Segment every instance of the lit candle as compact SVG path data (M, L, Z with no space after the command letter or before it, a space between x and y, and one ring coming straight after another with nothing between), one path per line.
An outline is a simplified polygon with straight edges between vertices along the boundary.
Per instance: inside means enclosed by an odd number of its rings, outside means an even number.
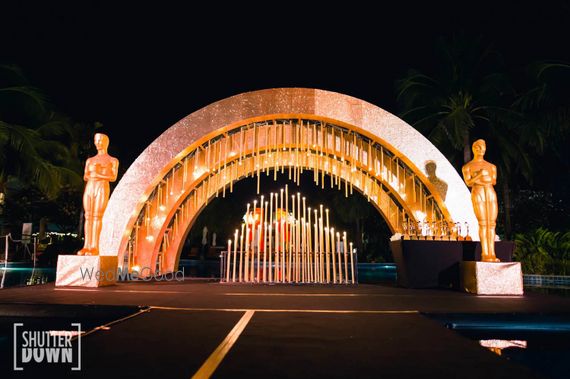
M311 218L311 208L309 207L307 211L308 211L308 220L306 229L307 237L307 247L308 263L309 277L309 281L312 281L313 276L313 272L312 267L313 267L312 258L312 247Z
M328 255L333 251L331 248L332 245L329 232L327 232L326 236L326 240L327 260L327 271L330 271L329 262L330 264L330 259ZM329 212L328 208L324 211L326 211L326 225L327 231L330 231L329 218ZM329 275L327 272L327 276Z
M262 238L262 224L261 221L257 227L257 257L257 270L254 265L254 261L252 258L252 270L255 270L256 274L255 276L258 283L260 280L260 271L259 267L261 262L260 257Z
M283 215L281 213L281 217L279 223L280 232L281 240L281 266L280 268L281 272L280 276L281 282L284 282L285 268L285 236L286 230L282 218ZM281 207L281 211L282 213L282 209Z
M297 218L298 218L300 222L297 222L297 250L298 266L297 270L298 276L300 273L300 254L302 254L302 248L301 244L302 238L301 234L302 228L302 222L301 199L299 191L297 194ZM297 151L298 153L298 148ZM298 280L300 279L299 277Z
M314 219L315 224L314 235L314 248L315 254L317 254L319 250L318 241L319 241L318 226L318 213L316 209L314 211L314 215L315 221Z
M263 239L262 245L263 247L263 272L262 279L265 283L267 279L266 274L266 269L267 247L266 245L268 228L267 226L267 222L264 222Z
M304 258L305 256L304 263L305 281L310 281L310 255L309 250L308 237L310 230L310 225L307 221L303 224L304 230Z
M334 236L334 228L331 228L331 234L330 238L331 244L331 256L332 260L333 276L333 283L336 283L336 266L335 255Z
M294 228L289 227L289 232L288 238L289 248L288 264L287 271L287 282L290 282L291 280L292 259L293 251L293 240ZM294 223L294 219L292 222Z
M344 260L344 264L345 276L347 283L348 281L348 265L347 258L347 254L345 251ZM353 248L353 244L351 241L349 244L350 247L349 254L352 255Z
M249 211L250 205L249 203L247 204L246 219L245 221L246 225L245 244L245 251L244 280L247 281L249 280L249 274L248 276L249 267L248 263L249 253L249 244L250 230L249 232L250 225L250 221L251 217Z
M329 239L329 229L326 227L324 227L325 243L325 256L326 276L326 282L329 283L330 281L330 262L329 245L328 243Z
M340 233L338 232L336 233L337 239L337 247L338 265L339 279L339 283L342 283L343 279L342 270L341 271L342 266L341 261L341 253L342 247L340 239Z
M345 256L346 256L348 249L346 237L346 232L343 232L343 248L344 248L343 252ZM349 280L348 279L345 275L345 280Z
M226 262L226 267L227 265L226 272L226 282L229 282L230 273L230 269L231 251L231 239L228 240L228 245L226 257L227 257Z
M352 250L352 242L351 245L350 259L351 267L351 278L352 284L355 284L355 280L354 263L354 259L353 257L354 253Z
M315 249L314 248L315 261L314 259L315 265L315 278L318 283L320 281L319 276L319 258L317 240L318 242L318 229L316 220L315 219L314 228L314 237L315 245L314 243ZM315 216L316 214L316 209L315 211Z
M278 279L277 273L278 273L279 260L280 234L280 229L279 225L278 216L276 212L275 227L275 281L279 280Z
M319 242L320 252L323 253L324 251L323 229L323 206L321 203L320 208L319 227L320 228L319 233Z
M281 278L283 279L283 275L284 271L283 270L285 266L284 265L285 245L285 239L287 231L286 220L283 220L283 210L281 207L281 211L279 223L281 242L281 252L282 264L281 268L282 272Z
M286 184L285 189L285 211L288 219L289 214L288 207L288 187Z
M265 196L261 195L260 207L260 211L259 220L260 224L263 224L264 218L264 197Z
M269 264L268 268L269 272L269 282L271 282L273 281L273 277L272 272L273 274L272 265L272 225L269 225L269 250L268 248L269 254Z
M320 213L321 217L319 217L319 246L320 266L320 270L321 282L325 282L325 274L324 257L325 253L324 248L323 229L323 225L322 204L320 207Z
M242 271L243 250L244 230L244 225L243 222L241 226L240 243L240 257L238 274L239 278L239 282L243 281L242 280Z
M235 282L236 278L236 259L237 255L238 235L238 229L235 230L234 239L234 244L233 263L233 267L232 282Z
M306 198L304 197L302 198L303 202L303 210L302 217L306 220L307 220L306 213ZM310 213L310 208L309 211Z
M271 192L270 194L270 198L269 215L269 225L273 225L273 192Z

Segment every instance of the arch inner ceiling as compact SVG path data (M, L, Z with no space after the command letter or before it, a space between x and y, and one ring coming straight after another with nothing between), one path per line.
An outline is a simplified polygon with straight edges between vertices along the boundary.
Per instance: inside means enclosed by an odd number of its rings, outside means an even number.
M221 196L233 190L233 183L245 177L265 175L276 177L278 173L288 176L289 180L298 181L303 170L311 170L316 185L336 188L347 195L352 192L354 187L364 195L381 214L393 232L402 232L405 223L428 220L432 222L452 221L442 201L421 179L422 173L409 166L389 147L362 134L353 127L337 125L315 117L275 118L269 116L263 120L248 121L230 130L224 129L189 148L184 156L176 160L153 188L130 226L125 248L120 255L120 262L127 267L149 267L153 270L172 271L176 268L183 243L190 227L200 212L212 197Z

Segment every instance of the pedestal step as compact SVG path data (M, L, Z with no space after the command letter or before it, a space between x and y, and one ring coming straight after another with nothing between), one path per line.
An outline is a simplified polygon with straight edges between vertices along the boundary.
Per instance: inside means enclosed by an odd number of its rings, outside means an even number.
M522 271L520 262L500 262L496 263L476 261L463 261L461 264L461 287L467 292L482 295L523 295L523 282Z
M117 256L89 256L67 255L61 255L58 257L56 277L56 287L67 286L96 287L112 285L116 283L118 261Z

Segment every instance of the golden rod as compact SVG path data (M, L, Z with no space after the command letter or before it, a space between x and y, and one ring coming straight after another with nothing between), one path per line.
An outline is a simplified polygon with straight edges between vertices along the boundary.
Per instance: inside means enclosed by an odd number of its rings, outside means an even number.
M335 235L334 230L334 226L330 231L331 251L332 261L333 277L332 275L333 281L333 283L337 283L336 263L335 258L335 246L334 239Z
M268 229L267 222L264 223L263 234L263 239L262 243L263 248L263 252L262 281L265 283L267 280L266 272L267 246L266 242L267 240L267 233Z
M268 238L269 243L269 247L268 251L269 259L268 274L268 278L269 282L273 282L272 255L273 255L272 251L272 226L271 224L268 226L269 230L269 240Z
M228 239L228 245L226 257L226 282L229 282L230 274L230 270L231 252L231 239Z
M345 273L344 271L346 281L348 282L348 267L347 256L347 252L345 252L344 259L344 267ZM350 249L350 253L352 256L353 250L353 243L351 242L349 243Z
M233 262L232 279L232 283L236 281L236 258L237 254L238 236L238 229L235 230L234 239L234 243Z

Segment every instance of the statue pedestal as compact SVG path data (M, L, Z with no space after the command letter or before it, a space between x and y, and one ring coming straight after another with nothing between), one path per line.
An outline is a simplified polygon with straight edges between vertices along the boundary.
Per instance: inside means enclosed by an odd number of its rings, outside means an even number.
M461 287L467 292L482 295L523 295L523 282L522 271L520 262L500 262L496 263L476 261L463 261L461 264Z
M67 255L60 255L57 262L56 287L67 286L94 287L108 286L116 283L117 276L118 260L117 256L89 256Z

